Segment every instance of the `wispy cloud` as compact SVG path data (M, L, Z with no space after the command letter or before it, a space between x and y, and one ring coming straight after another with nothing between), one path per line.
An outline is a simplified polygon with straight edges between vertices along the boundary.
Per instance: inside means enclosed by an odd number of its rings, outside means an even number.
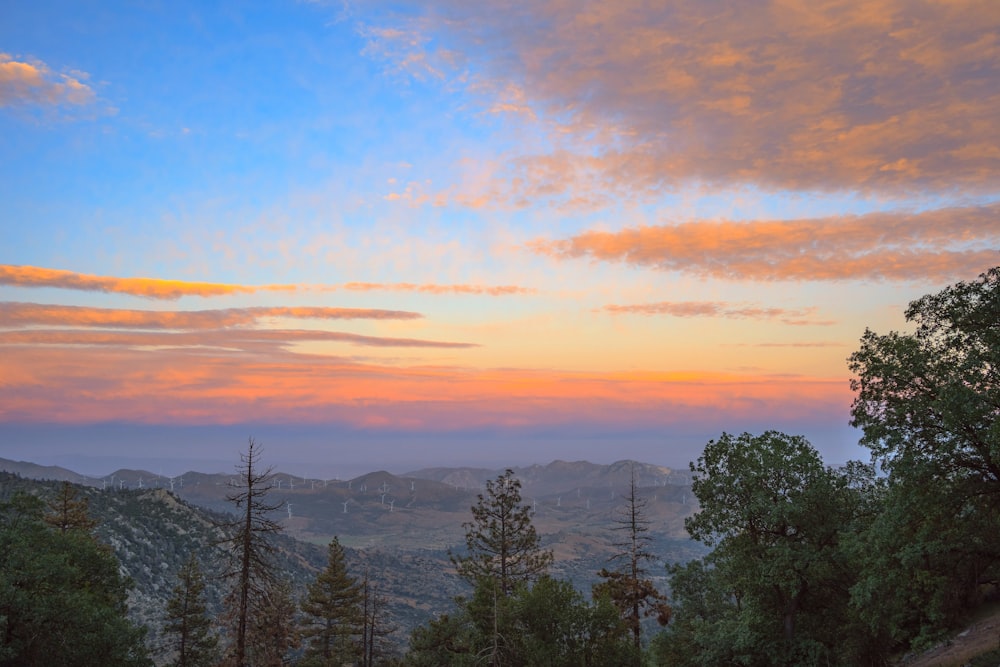
M80 106L94 103L96 96L92 88L84 82L88 77L85 73L79 72L55 73L45 63L34 59L19 60L8 54L0 53L0 107L7 107L19 105L33 105L54 106L67 105Z
M352 291L406 291L433 294L467 294L497 296L533 294L535 289L511 285L351 282L340 285L275 284L250 285L172 280L154 278L99 276L63 270L30 266L0 265L0 285L31 288L45 287L76 290L126 294L159 300L176 300L186 296L212 297L262 292L335 291L340 289Z
M486 285L456 284L447 285L435 284L350 282L342 285L342 289L356 291L400 291L436 294L467 294L497 296L514 295L527 295L536 293L536 289L510 285L500 285L496 286Z
M19 329L15 330L0 330L0 345L60 345L108 346L128 348L137 347L210 347L221 349L262 352L284 349L291 345L306 342L339 342L362 346L383 347L440 348L476 348L477 344L392 337L369 336L343 332L303 330L253 329L193 331L182 332L39 329Z
M828 320L817 320L811 319L815 312L815 308L800 309L768 308L756 306L733 304L722 302L692 301L674 302L667 301L651 303L622 305L606 305L601 310L617 315L626 314L635 314L648 316L657 315L664 315L676 317L712 317L733 319L778 320L786 324L797 325L831 325L836 322Z
M733 280L830 280L863 279L885 280L950 279L975 274L997 263L1000 258L1000 203L983 206L942 209L919 213L887 213L785 221L723 222L701 221L669 225L636 227L615 231L588 231L566 239L534 241L530 247L537 252L560 259L588 258Z
M124 309L114 309L16 302L0 302L0 327L9 327L31 325L160 329L215 329L253 325L271 319L281 318L335 320L351 319L410 320L424 317L418 312L355 308L309 307L257 307L187 311L155 311Z
M1000 4L985 2L914 3L909 0L834 1L780 0L723 4L693 0L654 4L639 0L582 4L548 0L516 0L500 4L439 0L409 4L409 20L394 13L394 24L373 32L373 52L416 76L439 77L449 63L458 63L450 82L464 82L473 93L483 89L523 91L516 106L542 113L551 125L552 152L512 152L495 174L497 182L478 194L513 202L546 196L561 201L602 202L586 191L648 196L685 182L754 184L768 189L835 190L899 193L994 192L997 161L1000 157L1000 45L996 38ZM495 108L495 99L485 99L484 109Z
M126 278L85 274L64 270L28 266L0 265L0 285L10 285L20 287L50 287L77 290L127 294L154 299L175 300L185 296L210 297L264 291L294 291L300 288L295 285L268 285L254 286L220 283L196 282L137 277Z

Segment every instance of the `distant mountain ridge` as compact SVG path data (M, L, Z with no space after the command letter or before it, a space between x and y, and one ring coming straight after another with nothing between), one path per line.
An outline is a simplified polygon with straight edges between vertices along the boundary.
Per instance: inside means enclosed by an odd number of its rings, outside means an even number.
M7 472L31 479L42 480L67 481L78 484L87 485L93 485L94 479L59 466L46 466L24 461L16 461L0 458L0 472Z
M610 464L597 464L582 460L572 461L555 460L549 463L510 467L522 484L522 494L526 496L542 496L569 492L582 488L622 488L628 485L633 470L639 487L651 487L690 484L690 473L652 464L623 459ZM46 466L24 461L16 461L0 458L0 471L13 473L31 479L64 481L104 488L158 488L179 489L183 484L204 483L215 485L232 478L233 474L189 471L175 477L162 476L146 470L121 468L103 477L87 476L59 466ZM383 470L375 471L344 480L301 477L279 471L273 472L275 479L293 487L297 485L311 485L339 482L367 485L387 483L401 485L401 480L418 479L439 482L456 489L475 491L483 489L487 481L503 473L506 468L454 467L429 467L397 475Z
M604 487L621 488L628 485L634 470L637 486L644 487L689 484L691 479L686 471L679 472L667 467L629 460L622 460L606 465L580 460L571 462L555 460L548 464L510 468L521 482L523 495L548 495L573 491L581 487L598 488ZM462 488L481 488L487 480L493 479L503 473L505 469L496 469L465 467L433 467L406 473L401 476L432 480Z

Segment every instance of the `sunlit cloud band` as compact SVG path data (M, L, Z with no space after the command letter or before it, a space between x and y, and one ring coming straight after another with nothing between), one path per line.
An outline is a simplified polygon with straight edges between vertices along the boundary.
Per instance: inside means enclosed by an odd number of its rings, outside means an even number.
M699 221L668 225L644 226L612 231L587 231L566 239L534 241L530 247L539 253L560 259L587 258L732 280L904 280L948 279L977 274L1000 261L1000 203L985 206L942 209L919 213L887 213L785 221L721 222Z

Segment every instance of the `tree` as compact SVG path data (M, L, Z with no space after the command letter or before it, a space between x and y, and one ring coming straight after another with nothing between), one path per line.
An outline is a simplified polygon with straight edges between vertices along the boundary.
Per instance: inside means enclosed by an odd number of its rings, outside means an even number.
M973 489L995 496L1000 494L1000 311L1000 266L982 274L976 282L961 282L911 303L905 313L907 321L917 324L914 334L893 332L881 336L867 329L861 340L861 348L849 358L850 369L856 376L851 385L857 393L852 406L852 425L862 429L862 442L888 470L905 473L915 464L931 466L938 475L959 477Z
M815 664L835 661L841 640L837 630L846 625L854 568L840 542L845 530L852 529L855 512L861 507L850 476L824 467L818 454L804 438L770 431L759 436L723 434L717 441L710 441L692 469L696 476L692 486L701 510L684 521L690 536L715 548L698 570L685 568L674 573L691 573L687 580L671 587L692 599L699 597L683 587L697 581L707 587L705 600L710 600L718 623L707 631L700 631L688 639L715 652L716 656L763 664ZM686 600L676 599L680 619L687 615ZM723 591L724 607L719 609L718 591Z
M521 587L513 600L514 638L517 649L518 660L512 664L521 664L527 667L562 667L595 666L618 667L640 663L641 653L629 640L629 627L622 620L614 603L606 597L597 596L589 604L570 582L542 576L530 587Z
M466 553L462 555L451 554L451 558L461 576L474 585L484 578L494 581L501 595L510 597L517 584L531 581L545 572L553 560L552 552L540 548L540 539L531 521L531 508L521 504L520 481L515 478L512 470L508 469L495 480L486 482L486 493L478 495L477 504L472 507L473 521L462 524L466 531Z
M910 303L904 316L915 327L912 333L892 332L882 335L866 329L859 348L849 359L856 396L851 408L852 424L862 430L861 443L871 449L873 459L887 472L884 510L863 545L870 556L855 594L863 611L863 600L880 600L881 616L865 613L873 629L896 643L931 640L977 602L981 585L1000 579L1000 385L1000 270L997 266L970 282L960 282Z
M294 599L291 581L278 579L269 584L261 604L257 605L250 621L250 631L248 637L248 651L254 665L261 667L279 667L287 663L287 657L299 644L299 634L296 618L297 605Z
M360 586L362 595L362 658L361 663L362 667L373 667L377 664L377 660L386 656L389 652L386 638L396 631L396 627L390 621L388 615L388 600L380 594L378 584L370 579L368 571L366 567Z
M212 623L207 614L205 599L205 581L196 557L192 554L179 572L177 585L167 603L165 633L176 638L170 643L170 648L176 651L176 657L170 664L176 667L208 667L215 664L218 658L218 639L212 630Z
M64 667L95 664L126 667L145 667L151 664L144 645L145 629L134 626L128 619L126 601L130 583L120 575L118 562L110 551L84 531L59 529L46 523L43 517L44 506L40 500L26 495L16 495L8 502L0 504L0 664Z
M666 602L666 596L662 595L648 577L643 563L657 560L649 548L649 521L643 516L648 501L638 495L634 467L631 472L629 489L623 514L616 519L616 529L625 535L613 545L620 550L610 558L619 565L613 570L603 568L598 575L606 580L594 587L595 596L606 595L616 607L632 633L634 647L637 653L641 650L641 622L643 617L656 616L659 625L666 625L670 616L670 609Z
M361 588L356 578L348 573L344 550L336 537L328 544L328 562L326 567L308 587L306 595L300 605L304 614L302 634L307 640L306 659L303 664L314 665L339 665L347 661L353 661L361 657L359 637L363 634L364 619L360 607L363 600Z
M637 662L639 655L632 646L627 629L613 604L605 597L598 597L589 605L570 582L557 580L544 574L530 583L519 583L510 597L500 595L493 580L482 577L469 599L462 599L457 613L440 617L427 626L415 629L411 636L410 650L405 657L405 664L420 667L490 665L496 667L509 665L523 667L616 667Z
M223 576L233 581L233 587L226 601L233 627L234 640L230 650L232 660L236 667L246 667L250 664L247 657L249 622L257 613L263 611L268 602L268 596L275 582L272 560L274 548L269 539L283 528L267 515L281 508L284 503L270 503L265 499L272 487L272 468L260 469L260 448L251 437L246 454L241 454L241 462L237 469L238 476L233 491L226 497L241 513L224 527L230 535L221 542L229 555L229 565Z
M89 503L86 497L80 497L78 487L64 480L55 498L49 502L49 512L44 515L45 522L64 533L71 530L78 530L89 534L99 523L89 515Z

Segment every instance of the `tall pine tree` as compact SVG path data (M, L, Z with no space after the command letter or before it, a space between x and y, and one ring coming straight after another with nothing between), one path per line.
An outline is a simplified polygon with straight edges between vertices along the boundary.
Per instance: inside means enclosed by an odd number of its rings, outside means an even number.
M215 664L218 658L218 639L212 630L212 623L207 613L205 601L205 581L196 557L192 554L179 572L178 582L167 604L164 632L172 637L167 648L176 651L176 658L168 664L174 667L208 667Z
M545 573L553 558L552 552L540 548L540 539L531 521L531 507L521 504L520 481L515 478L512 470L508 469L494 481L487 481L485 494L479 494L477 504L471 508L473 520L462 525L466 530L466 553L462 555L451 554L451 560L457 567L459 574L475 586L484 578L492 580L503 597L510 597L519 583L530 582Z
M363 593L356 578L350 575L347 568L344 550L336 537L328 545L328 562L326 567L309 586L300 607L304 614L302 634L307 641L306 657L302 665L340 665L344 663L357 661L361 656L363 621L361 605L363 600Z

